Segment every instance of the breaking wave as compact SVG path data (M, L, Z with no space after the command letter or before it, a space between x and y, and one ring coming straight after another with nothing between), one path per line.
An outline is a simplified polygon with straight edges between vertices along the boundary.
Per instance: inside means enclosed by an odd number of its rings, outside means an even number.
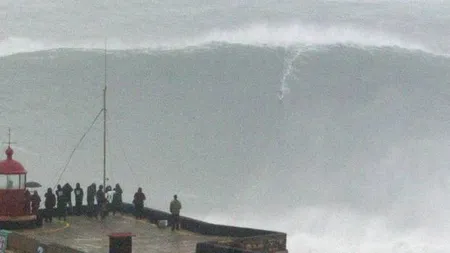
M215 29L191 38L178 38L166 41L138 40L125 40L118 38L108 38L108 50L134 50L143 51L166 50L181 50L191 48L206 47L218 43L247 45L265 47L301 47L307 50L312 50L318 47L340 44L358 47L393 47L408 50L416 50L437 55L448 55L442 50L425 45L394 34L348 25L332 26L327 26L312 24L297 23L271 24L264 23L252 24L229 30ZM95 49L104 49L104 39L95 39L75 41L54 41L50 40L18 37L5 37L0 42L0 56L4 56L21 53L63 48L70 48L90 50Z

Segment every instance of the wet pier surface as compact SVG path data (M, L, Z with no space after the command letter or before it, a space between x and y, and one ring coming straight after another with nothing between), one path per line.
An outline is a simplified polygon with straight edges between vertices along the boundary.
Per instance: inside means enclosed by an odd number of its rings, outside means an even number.
M39 229L16 231L46 243L56 243L68 246L88 253L109 252L109 234L116 233L130 232L134 234L133 241L133 253L172 253L176 252L183 253L195 253L196 243L214 240L228 239L229 238L207 236L196 234L185 230L171 231L170 227L164 228L159 228L155 225L143 220L137 220L133 217L124 215L124 216L119 215L113 216L110 215L103 221L83 216L68 216L66 222L54 219L52 223L44 223L43 227Z

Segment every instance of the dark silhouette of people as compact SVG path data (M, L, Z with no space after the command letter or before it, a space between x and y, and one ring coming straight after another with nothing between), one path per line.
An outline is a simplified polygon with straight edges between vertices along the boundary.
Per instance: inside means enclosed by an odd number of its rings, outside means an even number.
M143 188L139 187L137 192L135 193L133 203L135 207L135 215L136 219L141 219L145 216L143 215L144 201L146 200L146 196L145 195L142 191L142 189Z
M123 210L122 205L123 207L122 198L123 191L118 183L115 187L114 189L114 193L112 201L112 211L114 216L116 212L120 212L121 216L123 214Z
M106 216L107 210L106 205L107 207L107 203L104 191L103 192L103 187L104 186L100 185L98 190L96 194L97 204L97 215L100 214L102 221Z
M49 188L48 187L47 192L45 195L45 201L44 220L46 222L52 222L53 212L54 208L56 204L56 200L55 193L54 195L51 188Z
M87 188L87 216L90 217L95 216L97 215L95 211L96 210L94 202L97 189L96 190L96 185L97 184L93 183Z
M38 214L38 210L40 206L41 200L40 196L39 196L37 191L35 190L30 198L31 202L31 212L33 215L37 215Z
M175 229L179 230L180 228L180 211L182 207L181 202L177 199L177 195L174 195L173 199L170 204L170 212L172 216L172 231L176 230Z
M73 190L72 186L68 183L66 183L62 188L65 198L69 208L69 214L72 214L73 210L72 199L72 194Z
M79 216L81 215L81 211L84 194L84 192L82 188L81 188L79 183L76 183L76 187L74 191L75 197L75 213L78 217Z
M30 213L31 195L28 189L27 189L24 194L24 213L27 215L31 214Z
M66 219L67 213L66 206L67 208L67 200L63 190L61 187L61 185L59 185L58 184L56 193L57 201L57 212L58 218L60 221L62 217L63 218L65 222Z

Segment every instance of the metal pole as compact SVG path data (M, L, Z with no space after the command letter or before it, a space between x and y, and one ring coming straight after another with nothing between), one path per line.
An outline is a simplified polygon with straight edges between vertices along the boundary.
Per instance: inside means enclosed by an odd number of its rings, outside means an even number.
M103 158L103 186L105 190L106 188L106 110L107 112L106 105L106 100L107 78L107 74L106 70L107 66L106 63L107 63L106 38L105 39L105 56L104 54L105 60L104 64L105 68L105 74L104 78L105 84L104 82L103 107L104 124L103 143L103 147L104 151Z

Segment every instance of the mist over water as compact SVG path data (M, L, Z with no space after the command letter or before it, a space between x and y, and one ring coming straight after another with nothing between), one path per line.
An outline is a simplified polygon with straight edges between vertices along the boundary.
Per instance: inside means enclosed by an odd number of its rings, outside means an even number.
M214 222L288 232L289 252L396 252L448 252L448 201L449 105L450 91L448 84L450 68L444 23L448 18L448 6L437 1L409 3L394 1L304 1L300 3L251 2L245 3L155 3L138 7L132 0L118 6L81 3L69 11L61 12L69 3L38 3L26 7L17 2L0 1L0 13L5 13L5 25L0 32L0 111L5 142L8 127L12 128L15 156L29 170L29 178L50 186L54 185L72 150L101 108L104 77L104 35L108 35L107 77L108 89L108 176L112 184L120 182L125 190L125 199L130 198L139 184L149 197L146 205L165 210L173 194L177 193L182 201L185 215ZM102 181L102 122L98 121L76 152L60 182L76 181L84 185Z

